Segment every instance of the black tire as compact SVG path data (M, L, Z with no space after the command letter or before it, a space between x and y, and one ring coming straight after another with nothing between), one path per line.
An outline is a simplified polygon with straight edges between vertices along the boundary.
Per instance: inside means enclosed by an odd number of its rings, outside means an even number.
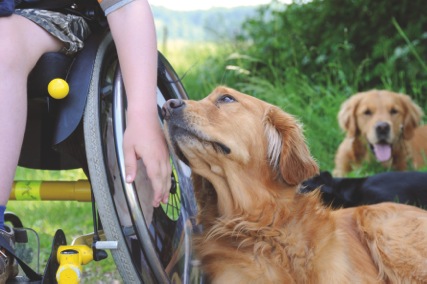
M96 57L91 84L84 116L84 134L90 181L106 238L118 242L118 248L111 251L118 269L125 283L166 283L177 277L184 283L200 281L198 269L192 265L191 243L190 238L193 230L195 210L194 194L189 180L190 170L179 161L171 158L174 168L172 194L168 205L153 209L151 205L150 184L146 177L143 164L139 163L139 174L134 184L129 185L124 182L123 154L121 149L125 120L126 100L115 48L109 33L101 43ZM164 101L171 98L186 98L185 91L172 68L163 56L159 53L158 98L159 111Z

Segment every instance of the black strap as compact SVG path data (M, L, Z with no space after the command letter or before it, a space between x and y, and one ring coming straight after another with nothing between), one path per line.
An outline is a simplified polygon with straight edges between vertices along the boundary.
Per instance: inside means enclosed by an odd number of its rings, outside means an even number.
M0 234L0 247L4 248L5 250L15 258L28 278L32 281L36 281L34 280L41 281L42 279L42 275L41 275L36 272L23 261L18 257L15 255L14 251L10 245L8 241L6 241Z

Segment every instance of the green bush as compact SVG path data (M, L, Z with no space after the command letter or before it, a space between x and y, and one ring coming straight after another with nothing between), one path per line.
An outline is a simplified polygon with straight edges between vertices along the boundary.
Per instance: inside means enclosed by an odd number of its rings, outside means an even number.
M381 0L377 1L363 0L315 0L306 4L294 3L288 6L281 5L274 1L270 4L259 9L257 15L245 22L238 40L251 43L242 53L259 60L255 62L247 62L243 68L256 71L257 75L266 78L271 76L270 65L280 70L296 68L315 84L325 84L325 79L332 79L335 83L349 85L349 90L364 90L372 88L386 88L417 95L427 91L427 68L424 62L427 57L427 11L423 0L406 1L396 0ZM421 104L427 100L423 97L419 97Z

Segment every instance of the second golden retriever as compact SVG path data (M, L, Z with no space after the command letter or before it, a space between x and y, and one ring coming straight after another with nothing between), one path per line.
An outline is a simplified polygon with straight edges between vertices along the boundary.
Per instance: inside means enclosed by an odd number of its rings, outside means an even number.
M427 126L419 126L424 112L414 103L408 95L396 93L384 90L373 90L353 95L342 104L338 116L339 125L347 134L338 149L335 158L335 168L332 175L339 177L345 176L349 172L369 160L374 159L385 166L397 170L406 170L409 162L415 169L425 165L427 150Z
M219 87L201 101L170 100L163 106L166 134L170 143L179 157L189 164L192 170L196 195L200 211L199 220L203 226L203 233L195 238L194 247L210 283L372 283L425 283L427 279L427 211L414 207L391 203L336 210L332 210L321 205L318 193L302 194L297 193L299 183L318 173L318 168L307 147L299 124L293 116L272 105L229 88Z

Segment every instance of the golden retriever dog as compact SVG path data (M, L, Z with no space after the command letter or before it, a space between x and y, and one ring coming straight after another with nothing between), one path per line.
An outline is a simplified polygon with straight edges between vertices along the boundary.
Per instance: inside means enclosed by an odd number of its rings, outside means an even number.
M198 101L168 100L163 107L166 137L178 156L191 167L199 206L199 221L203 226L203 233L194 239L194 248L209 282L214 283L371 283L425 283L427 279L427 211L406 205L390 203L335 210L322 206L317 193L301 194L297 192L300 183L318 173L318 168L307 147L299 124L293 116L270 104L226 87L218 87L205 99Z
M338 148L335 158L335 168L332 175L342 177L352 170L358 167L364 162L373 158L385 166L400 171L406 170L409 162L416 169L424 165L427 152L427 127L419 125L424 112L413 102L409 96L384 90L372 90L353 95L342 104L338 116L338 121L341 128L346 132L346 136Z

